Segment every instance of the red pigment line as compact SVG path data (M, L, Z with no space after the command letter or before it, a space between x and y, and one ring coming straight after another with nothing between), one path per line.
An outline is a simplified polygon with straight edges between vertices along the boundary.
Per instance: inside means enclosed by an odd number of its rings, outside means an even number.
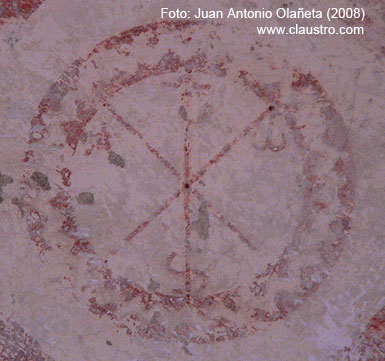
M164 158L160 155L158 151L154 148L147 142L146 141L145 145L150 152L155 155L158 160L168 169L180 180L181 178L179 172Z
M267 103L274 103L278 101L280 97L280 89L277 83L275 83L268 85L261 85L256 81L252 81L247 78L248 72L241 70L239 73L239 78L243 80L245 88L250 90L257 96L262 100Z
M149 23L131 28L122 32L117 35L113 36L98 43L91 53L89 53L88 58L89 58L94 54L98 54L104 49L111 50L116 49L123 44L132 44L134 41L134 39L145 33L151 32L154 35L161 35L161 31L180 31L192 26L206 23L206 21L198 20L194 21L188 20L178 20L174 21L166 20L161 21ZM156 34L158 30L159 34Z
M179 190L172 196L161 205L148 219L144 221L133 231L125 238L126 241L130 241L135 237L142 231L153 221L164 211L173 203L173 201L180 197L181 191Z
M184 203L184 218L186 223L185 232L185 285L188 298L191 291L191 268L189 260L189 255L191 251L190 237L191 233L191 225L189 208L190 198L190 185L188 182L189 177L191 168L190 163L190 155L191 149L189 136L188 131L191 123L188 119L185 131L184 144L184 181L185 181L183 189Z
M198 181L208 170L211 166L217 163L238 143L249 134L251 130L253 130L258 123L261 122L270 111L268 108L258 116L258 117L242 130L242 132L231 141L224 146L221 151L212 158L194 175L192 177L190 181L190 186Z
M31 144L39 141L45 137L48 133L47 126L43 119L43 115L50 111L55 112L59 111L61 107L63 98L71 91L75 89L73 83L76 83L79 76L79 67L84 63L84 59L79 58L70 65L59 78L59 80L53 83L43 97L38 106L38 111L36 115L34 115L30 122L31 128L28 143ZM77 124L76 121L68 123Z
M243 243L247 245L247 247L254 251L257 251L256 247L252 244L248 238L242 234L240 230L223 216L219 211L215 210L213 206L196 190L193 190L192 193L196 196L199 201L203 201L204 199L207 203L207 206L212 210L215 217L225 224L225 226L238 235L238 236Z
M156 158L169 170L180 180L181 178L179 173L165 158L160 155L158 150L157 150L147 142L144 142L144 144L151 154L155 155ZM110 104L107 109L108 109L121 124L127 128L130 132L132 134L140 139L144 141L144 136L138 131L129 123L123 119L120 115L116 113L114 109L113 110Z
M53 83L47 94L43 98L39 105L37 114L32 118L29 144L38 142L48 134L47 126L43 120L43 115L49 111L57 112L60 109L63 99L69 92L77 89L76 85L80 73L79 68L88 60L93 56L101 52L103 48L109 50L120 47L123 44L131 44L135 37L150 30L154 32L159 28L163 28L170 31L174 30L179 31L187 27L205 22L179 21L163 21L163 22L136 27L122 33L118 36L114 36L98 44L89 55L86 59L79 58L73 62L61 76L57 82ZM109 97L119 92L122 88L127 87L144 80L150 77L157 76L167 73L173 73L177 71L186 64L194 63L194 56L184 61L176 54L169 50L159 61L158 63L152 66L140 65L135 73L129 76L125 74L116 76L109 84L104 84L100 90L109 89ZM73 122L67 122L69 127L68 132L73 133L76 138L82 130L77 121ZM76 148L77 139L75 138L72 146ZM2 22L0 13L0 27ZM29 3L33 0L24 0ZM95 82L94 87L99 87ZM91 121L92 115L87 121ZM34 5L38 6L36 0Z

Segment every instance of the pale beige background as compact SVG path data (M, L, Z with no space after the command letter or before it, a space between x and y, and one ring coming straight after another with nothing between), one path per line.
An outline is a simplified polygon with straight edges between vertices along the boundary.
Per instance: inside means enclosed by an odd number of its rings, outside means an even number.
M51 244L61 237L57 230L61 223L60 213L55 215L47 202L56 194L61 179L56 170L55 147L64 139L60 129L51 128L48 142L31 146L27 144L31 120L47 90L77 58L84 58L101 41L131 27L160 20L160 7L181 8L208 7L207 3L195 1L110 1L46 0L28 19L16 18L6 19L0 29L0 173L12 176L14 182L3 187L4 200L0 206L0 303L1 319L18 322L53 360L99 361L122 360L308 360L315 361L328 360L333 355L343 359L339 351L352 346L373 316L385 305L384 190L385 175L384 68L384 7L381 1L357 1L367 12L365 36L307 36L257 37L253 21L224 21L223 30L217 30L222 39L212 39L220 54L231 54L235 58L245 50L245 44L254 44L263 58L255 69L262 84L278 81L289 85L294 67L304 74L311 72L318 80L342 117L347 128L356 169L355 207L348 240L337 264L330 268L327 279L302 305L282 321L259 325L263 330L251 336L205 345L173 339L166 340L147 339L136 335L128 336L106 315L100 317L89 311L89 305L79 289L83 286L97 287L98 277L94 279L81 268L93 258L84 254L74 258L67 252L56 256L48 251L41 254L30 238L19 207L10 201L29 193L29 200L49 217L52 226L44 236ZM158 275L162 287L175 288L179 286L157 261L171 249L182 252L184 245L174 241L184 237L184 224L177 221L177 215L183 214L183 203L174 202L163 221L170 229L167 234L162 225L147 228L144 239L160 234L165 236L161 247L145 241L131 244L134 250L119 246L118 240L126 236L135 224L169 197L181 185L147 152L141 159L126 161L127 176L122 176L119 169L108 170L96 150L85 164L80 156L73 163L73 194L89 189L95 194L95 204L87 208L74 203L77 219L87 225L79 231L91 239L98 254L107 257L114 277L124 270L134 280L146 285L152 275ZM156 92L162 88L161 80L156 80L117 96L110 102L122 116L132 117L139 124L146 116L146 109L160 110L152 125L142 125L149 139L182 174L183 156L183 133L162 123L168 117L177 115L176 93ZM231 66L229 62L229 75L218 90L212 89L212 98L222 102L222 112L237 122L237 114L247 118L250 103L262 112L266 105L246 92L239 99L240 90L230 85ZM238 274L233 281L238 283L249 276L244 264L248 254L241 243L233 243L233 254L240 253L228 259L215 257L219 267L214 270L208 287L219 290L221 273ZM213 154L219 150L225 129L219 133L215 123L213 128L194 135L198 145L206 132L214 151L192 155L193 174ZM48 197L38 190L23 189L23 182L37 167L51 174L51 185L55 192ZM225 198L231 203L235 192L229 180L215 174L211 174L211 201L217 205ZM140 146L116 123L114 150L128 159ZM114 66L123 66L118 58L103 56L99 61L104 67L93 73L83 75L83 79L103 79ZM294 1L292 6L325 9L331 6L351 6L351 1ZM255 1L212 1L209 8L254 7ZM136 46L133 63L127 63L128 70L138 62L150 61L152 54L146 47ZM70 104L78 95L71 94L62 109L49 120L65 121L73 111ZM166 326L185 317L182 312L161 315ZM192 116L198 118L201 101L196 94L189 104ZM277 249L261 242L258 249L266 258ZM233 62L254 68L258 55ZM268 9L281 6L281 1L258 2L258 6ZM319 113L309 111L309 124L316 129ZM23 163L27 149L34 149L33 161ZM199 217L199 202L192 202L194 221ZM287 88L282 91L282 98L290 99L294 90ZM209 34L200 34L201 47L206 48ZM260 24L284 24L288 21L268 20ZM107 110L101 110L96 117L104 121ZM267 172L282 171L282 165L270 168ZM266 231L269 236L275 230L266 223ZM351 351L351 360L359 360L359 354ZM182 45L175 44L171 49L185 51ZM203 83L216 78L196 77ZM133 100L133 94L140 94L144 100ZM130 211L125 196L135 205ZM210 214L210 223L214 233L215 221ZM272 202L277 192L272 191L268 198ZM89 131L97 133L101 129L90 126ZM80 91L88 91L85 80ZM264 211L267 206L262 202L258 209ZM215 262L207 256L202 262ZM65 155L69 160L71 151L67 149ZM295 198L292 213L297 212ZM114 225L102 220L114 219ZM268 189L268 181L260 183ZM251 207L244 198L244 207ZM257 208L249 214L259 214ZM107 237L117 241L106 242Z

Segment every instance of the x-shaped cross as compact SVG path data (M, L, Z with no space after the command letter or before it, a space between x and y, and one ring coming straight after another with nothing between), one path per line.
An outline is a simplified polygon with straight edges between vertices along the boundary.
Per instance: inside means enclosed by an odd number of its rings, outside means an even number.
M251 132L266 116L271 111L268 106L259 116L251 122L236 136L229 142L198 171L194 174L190 174L190 156L191 148L189 131L192 121L187 118L184 134L184 171L182 175L150 144L145 140L143 134L138 131L127 121L114 110L111 104L107 104L107 108L118 122L122 124L130 133L142 140L147 150L151 153L181 182L182 186L147 218L140 223L124 240L130 241L146 228L176 200L183 194L184 208L184 217L186 222L185 233L185 265L186 287L187 292L191 292L191 268L189 262L188 255L191 249L190 240L191 228L190 213L188 207L191 193L200 201L205 200L213 215L218 219L233 232L238 235L239 239L249 248L255 252L256 248L240 230L222 214L213 207L204 197L200 192L191 187L200 180L207 171L215 164L219 163L229 151Z

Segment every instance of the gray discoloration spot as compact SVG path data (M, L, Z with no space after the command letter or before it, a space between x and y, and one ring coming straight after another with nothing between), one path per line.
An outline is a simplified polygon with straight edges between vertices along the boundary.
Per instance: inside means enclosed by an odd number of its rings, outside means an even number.
M207 202L203 201L200 206L198 211L199 215L199 219L196 221L192 222L192 229L195 230L200 238L205 240L209 238L209 226L210 228L209 220L208 207Z
M160 286L160 283L153 280L151 280L150 283L147 288L149 292L153 292L157 291Z
M193 355L191 351L185 346L182 347L182 348L185 353L190 356L192 356Z
M23 208L23 204L17 197L13 197L15 198L12 198L11 203L19 208L19 209L21 213L22 217L24 217L25 213Z
M108 160L110 163L119 167L124 168L125 166L125 161L123 157L116 153L112 151L109 152Z
M108 346L112 346L112 345L111 341L107 340L106 339L106 343Z
M340 151L342 151L346 145L348 132L346 126L344 125L342 117L336 110L333 106L329 105L321 108L321 114L324 118L326 122L326 130L323 139L326 144L332 147L334 147Z
M37 171L32 174L31 179L45 191L49 191L51 188L48 178L46 175L38 171Z
M13 178L7 175L4 175L0 173L0 187L5 186L14 182Z
M86 132L81 136L81 140L84 145L87 141L88 137L88 133Z
M9 37L8 37L7 41L8 45L12 48L14 48L14 47L20 39L19 38L18 34L17 34L14 32L13 31Z
M181 118L186 121L188 120L188 117L186 109L183 105L181 105L178 110L178 113Z
M150 323L153 323L158 324L160 322L160 318L161 314L159 311L154 311L153 314L152 319L151 317Z
M3 203L4 200L2 187L7 185L13 183L13 178L7 175L4 175L0 173L0 204Z
M22 205L22 204L18 198L17 197L13 197L15 198L12 198L11 203L19 207L23 206Z
M80 192L77 198L79 204L87 205L91 205L94 204L94 195L90 192Z

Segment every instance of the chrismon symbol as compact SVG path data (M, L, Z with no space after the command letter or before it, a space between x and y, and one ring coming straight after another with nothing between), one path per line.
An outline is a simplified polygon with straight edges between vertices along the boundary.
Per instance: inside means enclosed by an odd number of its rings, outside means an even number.
M175 190L173 195L168 199L146 219L141 222L124 240L130 241L146 228L172 204L176 200L182 196L184 207L185 233L184 241L185 245L185 272L184 270L186 295L189 299L191 290L191 279L192 271L189 259L189 255L191 252L190 238L191 234L190 199L192 194L200 201L204 200L213 215L217 218L227 227L238 236L240 241L246 245L251 250L255 251L256 247L252 243L240 230L210 203L207 200L200 192L193 187L206 173L210 168L224 159L226 155L256 127L269 113L269 107L267 107L236 136L231 141L224 145L220 151L215 155L195 173L191 172L190 158L191 150L191 140L189 130L194 122L188 118L184 131L184 158L183 173L181 174L165 159L162 157L157 149L147 142L145 142L146 148L157 157L160 162L180 181L181 187ZM116 112L110 104L105 104L112 115L132 134L144 141L144 136L137 130L126 120ZM186 111L183 106L184 112Z
M58 171L64 186L49 203L63 217L62 232L75 241L71 250L72 256L88 255L89 274L101 276L101 286L87 285L89 309L93 314L109 317L131 334L133 329L144 338L163 339L173 337L199 343L220 342L256 332L252 322L268 323L280 320L299 307L319 286L339 257L350 226L349 214L354 206L354 163L342 118L313 74L294 70L290 80L275 67L274 79L290 82L283 86L277 81L258 81L243 56L216 53L215 42L221 42L221 27L187 22L163 22L144 25L125 31L98 44L88 57L74 62L59 81L50 87L31 122L29 142L34 151L29 153L35 156L39 149L33 145L51 136L47 121L73 100L76 117L58 122L71 154L61 145L68 162L61 160ZM89 147L83 155L87 161L100 149L121 177L141 178L129 164L137 155L133 150L130 161L118 148L120 136L126 136L144 151L140 153L168 175L159 186L170 191L150 212L147 208L131 225L123 246L102 259L96 242L86 240L84 228L80 227L71 193L81 170L72 168L82 148ZM148 274L148 287L136 283L116 266L110 266L122 252L142 251L142 242L161 218L170 214L173 206L183 218L183 235L178 234L179 244L173 249L166 249L160 279ZM174 114L173 124L166 130L178 128L179 158L155 141L161 138L161 126L152 120L150 125L156 128L156 136L151 137L139 116L135 119L136 103L132 104L129 117L119 106L148 92L152 96L154 87L141 89L154 81L159 87L158 97L169 91L165 104L167 116ZM50 249L44 237L46 222L43 211L41 217L26 217L31 240ZM174 314L183 309L187 319L167 328L162 322L163 313ZM95 200L77 205L88 212L99 209L101 194L93 191ZM162 277L167 275L183 284L166 292ZM201 46L208 30L213 44L203 51ZM83 101L82 88L89 90L96 97L89 101ZM102 108L103 115L101 129L92 120ZM136 41L139 52L145 50L139 64L134 57ZM133 96L118 100L127 88L134 89ZM289 89L291 99L281 100L281 89ZM57 190L53 180L51 190L38 193L43 197ZM190 320L197 317L200 323L196 328ZM150 108L157 97L152 97L145 108ZM287 290L289 274L293 281ZM175 52L169 48L178 43ZM74 194L90 190L78 189ZM312 119L308 114L320 114ZM216 117L223 107L226 111ZM207 245L217 247L213 252ZM235 88L226 95L223 91ZM104 74L113 74L107 80ZM127 323L126 312L131 313ZM101 81L94 81L99 74Z

